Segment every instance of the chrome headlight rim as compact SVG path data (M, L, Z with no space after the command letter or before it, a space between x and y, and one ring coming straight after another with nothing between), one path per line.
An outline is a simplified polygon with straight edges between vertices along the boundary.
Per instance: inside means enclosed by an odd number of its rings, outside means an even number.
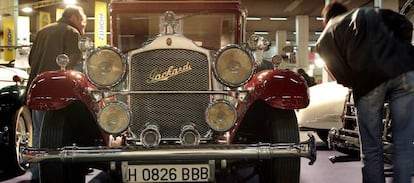
M235 107L230 101L222 99L214 101L208 105L205 112L206 122L210 128L218 132L225 132L233 128L237 120L237 111ZM212 107L218 104L224 104L230 107L232 114L233 112L233 116L234 116L232 121L230 121L226 128L219 129L214 127L209 119L209 112Z
M120 83L125 79L127 70L127 58L118 48L109 46L102 46L92 50L88 55L89 56L85 59L85 63L83 67L88 80L94 85L98 87L99 88L109 88L117 86ZM112 51L119 56L122 65L122 69L121 73L118 78L113 82L109 84L102 84L98 82L91 76L90 72L91 72L88 68L88 64L90 61L90 59L98 53L105 50L107 50Z
M105 132L109 134L119 134L123 132L128 129L129 126L131 121L131 112L126 104L122 102L118 101L114 102L110 102L105 104L99 111L97 115L97 122L100 128ZM101 118L104 111L105 113L107 109L112 106L116 106L119 107L125 112L126 116L126 123L121 127L116 130L110 130L107 128L103 127L102 123L102 119Z
M257 67L256 63L252 54L250 50L244 46L243 46L236 44L230 44L228 45L223 47L216 52L213 58L212 67L213 65L213 72L218 81L224 85L228 87L234 88L242 86L246 84L252 77L256 71ZM244 54L248 56L250 61L251 67L252 68L248 75L248 77L246 77L244 81L237 83L231 83L223 79L220 75L217 68L217 63L220 58L226 51L230 50L231 49L238 49L245 53Z

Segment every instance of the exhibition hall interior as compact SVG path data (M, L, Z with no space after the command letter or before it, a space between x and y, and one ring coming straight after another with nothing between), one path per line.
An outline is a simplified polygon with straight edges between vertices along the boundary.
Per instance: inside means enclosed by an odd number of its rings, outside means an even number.
M59 182L77 183L142 182L208 182L263 183L272 182L295 183L362 183L361 145L357 113L352 89L338 83L317 51L316 46L324 30L322 11L332 0L0 0L0 183ZM410 22L414 22L414 0L337 0L349 10L374 7L392 10ZM383 104L382 134L384 174L386 182L393 182L392 126L389 103Z

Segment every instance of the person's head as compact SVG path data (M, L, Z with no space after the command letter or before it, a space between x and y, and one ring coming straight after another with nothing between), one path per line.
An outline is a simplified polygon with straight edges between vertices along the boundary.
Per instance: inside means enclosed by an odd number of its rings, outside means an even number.
M322 11L323 21L324 26L327 24L330 19L347 12L348 10L344 5L338 2L332 2L324 7Z
M86 16L82 7L76 6L68 6L68 7L64 9L61 19L65 19L70 21L74 27L75 26L78 29L81 34L83 34L85 33L86 21Z

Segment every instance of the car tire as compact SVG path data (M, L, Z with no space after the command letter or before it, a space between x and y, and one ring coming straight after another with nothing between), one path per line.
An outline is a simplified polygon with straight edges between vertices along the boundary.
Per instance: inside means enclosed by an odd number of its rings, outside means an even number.
M250 106L244 117L234 138L234 144L241 144L268 143L299 143L299 129L296 116L294 110L277 109L270 106L264 101L257 101ZM238 179L243 180L238 182L246 182L254 179L262 183L273 183L277 182L284 183L299 183L300 179L300 157L281 157L277 158L260 160L249 160L235 165L237 170L242 170L247 166L252 166L254 167L252 171L247 173L240 171L237 172Z
M72 105L68 107L60 110L52 111L47 111L45 115L41 130L40 139L40 148L60 148L66 146L71 146L74 144L83 144L82 138L86 138L81 130L85 128L80 124L86 121L78 118L81 116L86 116L80 112L76 105ZM49 183L50 182L72 183L85 182L85 176L88 168L82 164L78 163L49 162L48 162L40 162L40 181Z
M9 133L7 134L8 144L2 147L1 154L2 161L1 165L1 170L4 170L4 174L8 177L12 177L24 174L29 166L28 162L23 162L22 153L23 148L31 146L32 135L33 133L32 123L30 111L26 106L23 106L18 109L12 118L12 122L9 127Z
M316 133L321 140L326 144L328 144L328 138L329 130L322 129L318 129L317 128Z
M271 130L271 143L299 143L299 130L296 116L294 110L286 110L271 108L269 106L269 111L267 111L267 118L270 122ZM274 158L270 160L265 160L263 165L263 173L260 177L260 182L264 182L293 183L299 183L300 179L300 157L281 157L279 158Z

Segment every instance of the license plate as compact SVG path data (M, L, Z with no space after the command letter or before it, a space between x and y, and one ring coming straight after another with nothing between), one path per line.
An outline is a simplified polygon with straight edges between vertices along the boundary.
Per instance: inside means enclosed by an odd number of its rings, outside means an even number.
M212 181L212 177L211 174L213 170L210 168L209 164L160 164L158 165L127 165L127 168L123 168L123 176L124 182L205 182Z

